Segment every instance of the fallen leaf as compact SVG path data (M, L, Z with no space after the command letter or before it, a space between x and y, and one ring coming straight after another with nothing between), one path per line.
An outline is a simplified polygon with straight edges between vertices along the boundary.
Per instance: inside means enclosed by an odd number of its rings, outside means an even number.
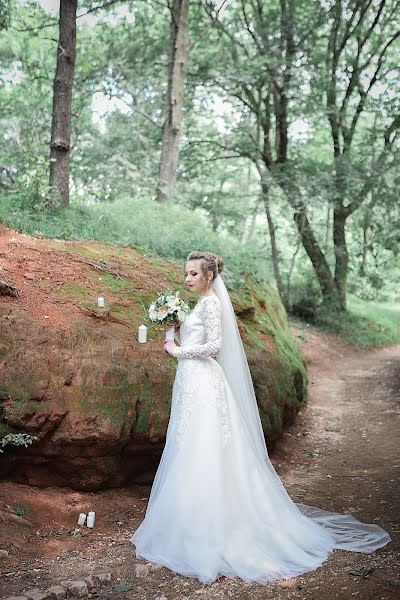
M355 576L360 576L364 578L366 578L374 569L374 567L361 567L357 569L351 569L348 573Z
M113 587L112 590L112 591L117 592L125 592L130 590L133 588L133 584L132 584L128 582L121 582Z

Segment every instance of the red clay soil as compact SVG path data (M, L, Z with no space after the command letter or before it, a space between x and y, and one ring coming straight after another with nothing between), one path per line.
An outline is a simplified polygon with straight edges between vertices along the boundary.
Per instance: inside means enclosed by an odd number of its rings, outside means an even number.
M185 600L203 599L272 600L295 599L320 600L347 599L368 600L393 600L400 597L399 544L400 523L398 473L400 466L398 427L400 381L400 347L395 347L370 351L357 351L335 338L307 329L296 333L309 366L310 380L309 403L276 445L272 460L293 499L303 503L341 512L349 511L362 521L378 523L391 533L392 542L372 555L335 551L319 569L303 576L267 585L253 584L222 578L210 585L204 585L195 579L183 577L163 568L141 578L134 577L134 566L145 562L134 559L134 548L128 539L144 517L150 486L137 486L93 493L77 492L67 488L37 488L11 483L0 483L0 596L17 595L35 586L44 589L67 578L77 578L99 572L111 571L115 582L132 583L132 590L125 592L113 591L111 585L102 588L91 597L102 599ZM35 305L37 317L53 316L52 307L56 300L49 291L38 297L33 288L28 301ZM13 284L29 291L33 281L27 274L34 274L35 264L21 254L21 267ZM77 527L78 514L91 510L97 512L94 531ZM71 281L79 275L71 269ZM12 252L19 252L17 242ZM49 263L49 270L58 267Z
M56 292L55 286L74 284L93 288L93 280L88 277L98 264L99 282L96 290L91 289L94 301L102 291L101 276L101 264L104 257L104 248L107 248L107 262L117 273L121 262L120 257L109 252L111 246L91 241L87 257L83 254L85 250L85 242L44 240L18 233L13 230L4 228L0 224L0 279L13 284L21 293L17 302L22 310L29 307L29 314L36 319L44 321L50 319L51 323L61 328L68 328L72 316L80 314L80 306L69 298L62 299ZM159 273L154 270L154 280L152 276L152 261L147 261L131 248L132 264L130 265L129 276L134 276L136 281L140 280L142 288L155 291L159 288ZM8 272L8 267L11 267L12 281ZM7 300L0 296L0 302Z

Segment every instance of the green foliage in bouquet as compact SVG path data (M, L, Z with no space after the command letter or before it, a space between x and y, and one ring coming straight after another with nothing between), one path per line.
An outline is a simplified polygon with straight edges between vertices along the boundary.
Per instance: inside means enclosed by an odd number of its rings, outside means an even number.
M159 295L159 297L149 306L149 319L153 322L169 325L178 324L182 323L190 312L190 308L188 303L179 297L179 291L173 292L170 290L166 290Z

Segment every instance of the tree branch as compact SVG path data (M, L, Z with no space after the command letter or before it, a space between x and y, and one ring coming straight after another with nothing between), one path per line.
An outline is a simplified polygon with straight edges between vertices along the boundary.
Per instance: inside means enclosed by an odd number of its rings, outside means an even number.
M360 99L353 117L348 136L349 142L348 146L349 146L353 138L355 130L359 117L364 109L365 103L369 93L373 86L376 82L378 78L379 73L383 64L385 56L387 50L390 46L400 35L400 31L399 29L385 45L379 55L378 60L377 66L373 75L370 80L369 84L366 91L359 87Z
M354 213L364 201L368 192L371 188L371 183L377 180L376 174L381 172L381 168L383 165L388 154L388 146L390 142L387 145L386 141L392 133L400 128L400 114L393 121L384 134L385 146L377 159L371 168L371 173L364 183L360 192L348 206L342 208L346 217Z

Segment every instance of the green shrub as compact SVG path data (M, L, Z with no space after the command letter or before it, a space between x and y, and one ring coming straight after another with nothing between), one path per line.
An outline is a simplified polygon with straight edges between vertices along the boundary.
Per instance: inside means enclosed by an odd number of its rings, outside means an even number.
M11 445L28 447L28 445L32 444L34 440L36 440L38 436L31 436L30 434L20 433L9 433L0 439L0 453L4 453L2 449L7 445Z

